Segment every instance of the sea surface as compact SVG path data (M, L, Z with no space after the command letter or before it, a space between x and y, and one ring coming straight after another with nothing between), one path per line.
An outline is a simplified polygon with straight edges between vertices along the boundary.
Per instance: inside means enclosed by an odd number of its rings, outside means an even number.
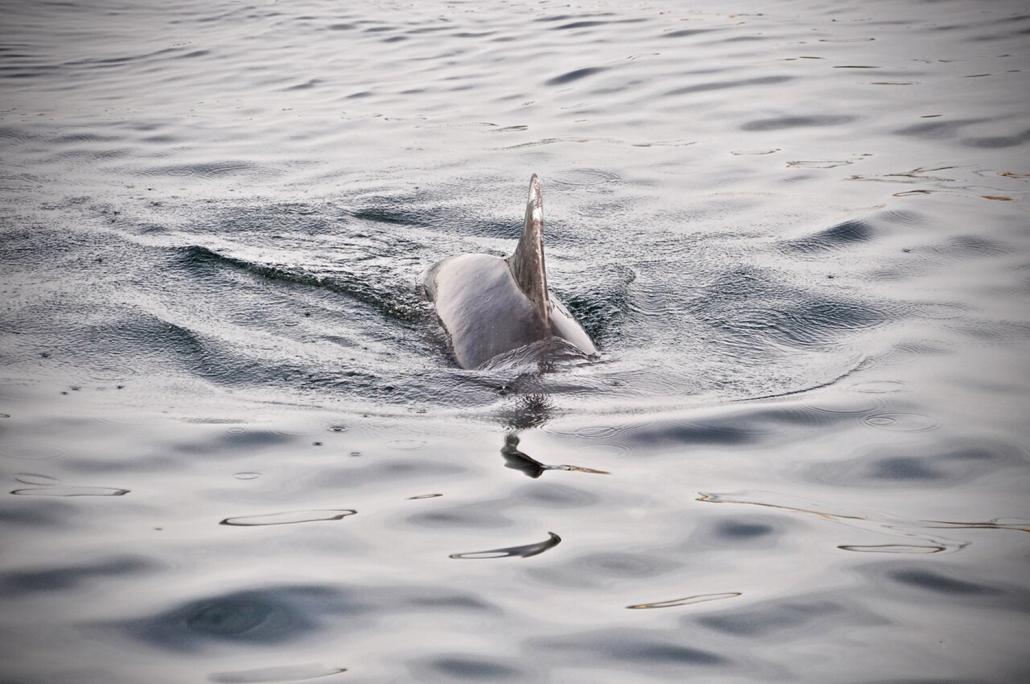
M1030 682L1030 7L1024 1L437 2L10 0L0 3L0 675L2 683L495 682ZM420 281L438 259L465 252L510 253L520 232L530 174L542 177L549 283L598 344L599 357L509 358L480 370L458 369Z

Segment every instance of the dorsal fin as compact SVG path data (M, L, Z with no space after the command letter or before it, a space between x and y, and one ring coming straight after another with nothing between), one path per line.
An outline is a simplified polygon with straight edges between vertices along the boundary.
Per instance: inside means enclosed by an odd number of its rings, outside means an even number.
M523 232L515 251L507 260L511 272L520 289L532 302L542 337L550 334L550 311L543 246L542 200L539 179L535 173L531 179Z

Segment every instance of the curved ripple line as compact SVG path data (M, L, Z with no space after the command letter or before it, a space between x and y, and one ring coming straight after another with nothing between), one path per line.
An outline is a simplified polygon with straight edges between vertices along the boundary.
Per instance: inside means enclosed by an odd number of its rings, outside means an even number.
M720 593L716 593L695 595L686 597L655 602L634 604L626 606L627 609L648 609L674 607L727 599L734 598L741 596L743 592L724 592Z
M878 544L874 545L838 545L836 548L847 551L873 553L914 554L932 554L946 551L947 547L939 545L917 545L895 544Z
M309 680L336 675L347 671L347 668L333 667L326 667L319 665L305 665L280 666L227 672L213 673L208 677L209 681L219 684L262 684L276 682Z
M355 509L311 509L307 510L288 511L275 513L225 518L218 524L230 526L266 526L296 524L311 522L339 520L357 513Z
M70 486L56 485L16 489L9 492L13 495L36 496L72 497L85 496L123 496L132 490L127 489L93 486Z

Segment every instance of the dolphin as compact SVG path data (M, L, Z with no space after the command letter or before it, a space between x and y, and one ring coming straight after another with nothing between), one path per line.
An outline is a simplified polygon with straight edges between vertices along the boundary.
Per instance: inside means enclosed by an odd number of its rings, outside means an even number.
M544 256L541 186L536 174L531 179L522 235L513 253L505 258L484 254L465 254L444 259L430 268L424 279L425 292L435 304L437 314L450 339L456 361L463 369L478 368L497 356L531 344L559 338L587 356L596 354L597 350L589 335L554 295L548 290Z

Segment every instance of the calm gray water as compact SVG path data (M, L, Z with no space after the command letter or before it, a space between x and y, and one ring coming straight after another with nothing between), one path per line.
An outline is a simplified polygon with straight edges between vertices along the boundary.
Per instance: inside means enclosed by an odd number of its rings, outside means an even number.
M1015 682L1030 679L1029 310L1030 7L1021 2L543 2L353 3L327 2L29 2L4 1L0 31L0 479L0 681L13 683L346 682ZM542 176L550 284L597 341L601 357L459 370L418 283L437 259L464 252L509 253L520 231L526 186L532 172Z

